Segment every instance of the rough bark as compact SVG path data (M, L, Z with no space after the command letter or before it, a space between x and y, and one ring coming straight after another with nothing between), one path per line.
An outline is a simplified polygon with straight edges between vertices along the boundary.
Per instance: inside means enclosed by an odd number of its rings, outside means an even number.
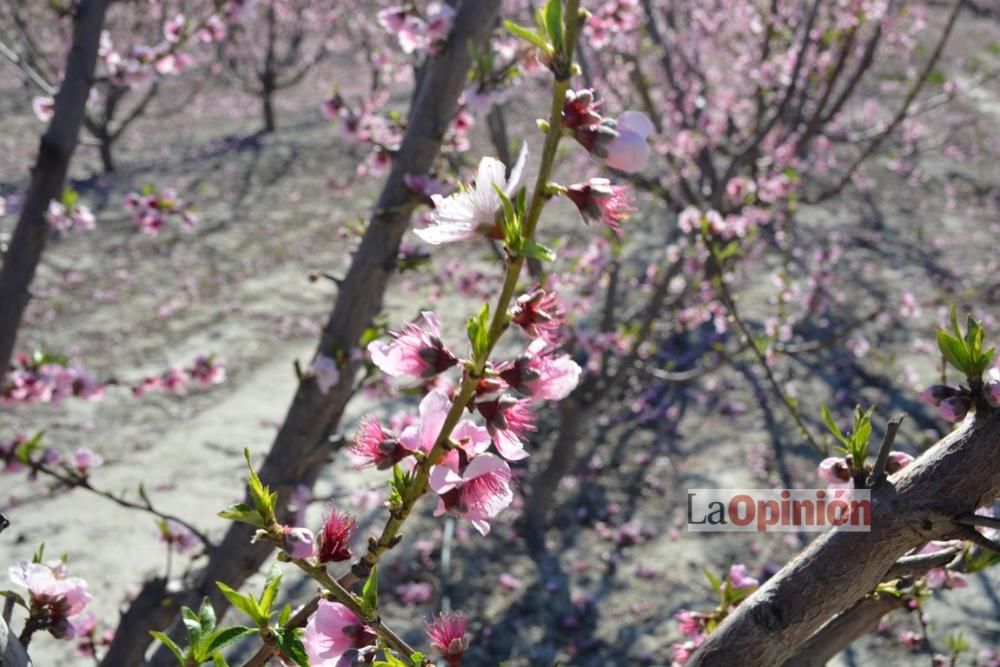
M784 667L821 667L859 638L875 630L881 618L892 611L902 608L905 602L887 595L877 599L866 598L860 601L828 623L819 631L799 647L794 657L784 663Z
M5 375L12 358L18 330L30 297L30 287L45 246L49 231L46 213L51 200L60 198L64 188L68 168L77 144L86 103L93 80L100 37L108 0L81 0L76 8L71 45L66 57L65 76L55 97L53 116L40 142L39 150L18 221L4 258L0 279L0 383Z
M1000 412L981 406L978 417L973 417L911 464L872 491L872 523L870 532L830 532L818 538L734 611L705 641L688 664L695 667L742 665L748 667L777 665L792 657L810 636L836 615L842 613L872 591L901 556L928 541L961 537L964 531L954 522L954 516L970 513L1000 497L1000 457L996 456L1000 439Z
M499 0L466 0L459 8L448 43L430 63L410 115L408 129L359 247L340 286L337 299L319 342L317 352L332 356L335 350L350 350L381 310L384 293L395 268L400 241L410 222L415 197L403 180L404 174L428 172L439 153L445 133L457 109L457 102L471 64L470 43L481 44L486 40L498 14ZM361 362L351 360L341 373L341 381L324 395L313 380L305 378L300 383L285 420L260 471L261 478L279 493L278 508L285 508L290 491L300 484L313 485L323 464L334 451L328 437L336 429L353 390L353 381ZM254 530L247 525L234 523L200 577L199 586L171 597L168 603L175 611L182 605L195 606L204 594L209 596L220 614L228 604L213 583L222 580L236 589L262 565L272 552L268 546L249 544ZM147 647L150 641L147 632L141 631L114 640ZM175 659L162 647L154 656L153 665L169 665ZM159 624L145 629L163 629ZM133 616L130 609L124 619Z

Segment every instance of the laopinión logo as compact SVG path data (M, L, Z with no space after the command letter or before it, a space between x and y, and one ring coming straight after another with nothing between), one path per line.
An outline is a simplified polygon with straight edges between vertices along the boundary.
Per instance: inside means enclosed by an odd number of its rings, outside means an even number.
M689 489L687 497L688 530L694 532L761 532L824 531L836 528L842 531L867 532L871 527L871 495L868 489Z

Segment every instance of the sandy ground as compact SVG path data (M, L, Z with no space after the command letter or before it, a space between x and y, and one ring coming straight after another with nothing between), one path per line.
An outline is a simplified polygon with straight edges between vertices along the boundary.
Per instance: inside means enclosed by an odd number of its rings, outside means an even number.
M240 495L243 446L262 459L294 391L293 359L307 361L336 289L328 281L308 282L310 271L341 271L352 240L341 229L364 214L378 183L372 178L346 196L328 188L327 180L353 170L350 149L318 114L319 87L289 96L277 135L251 141L257 120L251 103L205 108L193 126L176 118L140 124L119 152L119 173L95 177L95 155L83 148L71 174L101 221L95 233L54 239L47 252L19 346L68 351L98 375L128 383L211 351L226 360L227 382L180 399L159 394L135 401L125 386L112 387L101 402L4 410L0 415L0 437L45 428L47 444L65 451L84 444L108 458L92 479L98 487L135 498L140 481L156 506L185 517L216 537L226 528L214 513ZM580 464L560 489L561 508L548 536L555 557L536 564L515 537L511 512L486 540L458 524L451 572L443 579L437 559L444 521L421 517L397 563L385 576L384 590L415 582L433 590L428 601L408 605L403 594L390 594L382 616L420 643L421 619L435 611L442 591L471 617L475 639L470 664L549 665L559 658L575 665L668 664L676 610L712 605L700 568L723 569L735 561L747 562L756 575L781 564L796 551L794 537L694 535L682 531L685 489L714 483L753 487L777 479L774 442L781 444L791 476L809 485L815 462L748 361L693 386L653 388L655 410L636 415L624 404L599 415L581 451ZM899 442L915 454L946 427L916 402L916 388L935 377L935 358L926 352L943 305L959 296L981 304L987 318L1000 317L995 301L984 297L998 268L989 248L997 232L1000 86L994 81L937 123L959 119L964 141L981 147L974 157L944 157L936 150L918 159L927 181L913 189L883 167L871 171L873 194L801 210L802 245L809 246L838 235L849 249L837 271L847 315L880 304L896 309L901 285L921 296L922 313L891 332L870 326L842 346L779 364L790 391L815 404L879 401L881 416L904 409L912 413ZM88 580L98 618L112 626L123 596L145 576L163 572L167 560L152 518L80 491L48 497L43 483L0 477L0 503L14 524L0 539L0 563L28 557L42 541L51 554L67 553L72 571ZM934 597L927 613L936 647L959 630L979 649L1000 644L1000 603L995 572L969 578L969 588ZM125 193L155 178L197 204L202 220L193 231L150 238L138 234L119 203ZM20 190L39 127L17 87L6 78L1 99L0 195ZM315 494L359 511L364 532L381 518L377 496L355 491L381 488L381 475L356 472L340 457L324 474ZM837 660L836 665L914 665L895 639L901 629L918 629L912 616L896 614L885 634L867 637ZM389 292L388 322L410 317L435 287L427 272L397 282ZM41 637L34 646L37 665L87 664L57 643ZM766 270L745 289L750 319L760 323L768 316ZM351 403L344 433L367 411L387 417L394 409L362 394ZM997 27L965 18L966 43L997 44ZM445 321L460 324L471 308L459 298L444 299ZM310 506L310 525L319 525L323 502ZM568 229L572 216L558 215L553 229ZM308 585L287 590L297 600L310 593ZM636 528L636 539L622 539L621 526ZM476 265L488 269L489 253L483 248ZM654 229L644 229L637 240L659 238ZM789 259L767 258L770 269ZM13 223L0 219L0 234Z

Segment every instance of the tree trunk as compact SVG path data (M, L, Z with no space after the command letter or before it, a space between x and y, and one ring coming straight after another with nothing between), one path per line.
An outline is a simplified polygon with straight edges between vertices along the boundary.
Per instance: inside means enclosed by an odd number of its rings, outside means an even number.
M69 165L77 144L85 107L93 79L100 37L108 0L81 0L77 6L71 46L66 58L65 77L55 98L53 118L41 139L39 150L18 222L5 255L0 280L0 384L4 378L12 358L18 330L30 297L30 286L44 250L49 231L46 214L50 201L61 198Z
M400 242L410 222L413 194L404 182L404 174L428 173L439 153L445 128L452 121L471 61L470 44L482 46L494 24L500 0L466 0L459 9L447 44L433 60L409 119L408 128L365 233L341 286L316 352L332 356L334 350L354 349L361 335L379 313L388 280L393 275ZM352 360L341 371L341 381L324 395L312 379L301 381L284 422L260 471L261 478L279 494L277 506L288 520L285 510L290 492L299 484L312 485L335 448L328 436L335 431L352 392L355 376L362 362ZM270 546L249 544L254 530L245 524L233 523L193 589L171 596L169 602L175 610L182 605L195 606L204 594L209 596L220 615L228 605L214 584L218 580L237 588L266 561L272 552ZM116 636L114 641L148 646L151 640L146 630L164 628L147 626L127 636ZM154 654L153 665L171 665L176 659L162 646ZM131 609L125 615L124 622L134 615ZM174 627L173 632L182 633L182 628ZM101 664L111 667L107 659Z
M872 490L871 532L831 532L823 534L745 601L709 636L687 664L691 667L727 667L738 664L747 667L771 667L790 659L823 625L862 599L880 583L898 558L929 541L976 536L953 520L958 515L970 513L1000 497L1000 411L981 405L975 415L908 466Z

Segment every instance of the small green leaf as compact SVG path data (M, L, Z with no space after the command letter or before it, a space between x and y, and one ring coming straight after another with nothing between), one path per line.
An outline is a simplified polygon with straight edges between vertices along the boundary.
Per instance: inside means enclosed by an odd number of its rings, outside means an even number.
M274 634L276 642L283 653L297 665L300 667L309 667L309 661L303 645L295 630L282 628L275 631Z
M842 443L845 448L850 448L850 443L836 424L825 404L821 404L821 411L822 417L830 433L833 434L836 439Z
M721 581L706 568L703 568L704 573L708 581L713 589L721 598L723 593L722 590L722 585Z
M215 612L209 598L205 595L199 609L198 615L202 633L204 634L213 632L217 624Z
M554 49L558 53L563 53L563 37L564 31L562 11L563 0L548 0L545 11L545 22L549 37Z
M158 640L172 652L182 667L187 663L186 659L183 651L177 644L164 633L157 631L151 631L150 633L154 638Z
M378 607L377 578L377 567L373 566L371 572L362 589L362 604L367 616L374 616L377 612Z
M260 528L266 527L266 523L260 513L256 510L243 503L233 505L218 513L218 516L222 518L245 523Z
M261 615L270 619L270 611L275 597L279 588L282 577L281 573L276 563L273 563L269 571L263 591L259 601L259 607Z
M551 47L542 36L530 30L508 20L504 20L503 23L507 30L517 37L548 53L551 53Z
M258 628L239 626L232 627L221 629L211 635L211 640L207 648L208 655L212 655L241 638L248 635L258 633Z
M188 645L195 646L201 637L202 633L200 620L193 610L187 607L182 607L181 614L188 638Z
M286 603L282 609L279 615L278 620L278 625L283 627L283 626L287 625L292 613L292 608L290 603Z
M939 349L946 360L954 367L962 373L967 375L970 368L970 360L964 342L959 338L954 337L944 330L938 330L936 337Z
M213 667L229 667L228 663L224 657L221 653L215 653L213 656Z
M233 589L221 581L217 581L216 585L231 604L249 617L259 626L266 625L267 619L262 617L257 600L252 596L246 596Z
M522 248L522 252L525 256L543 261L553 261L557 258L554 251L533 239L528 239Z

